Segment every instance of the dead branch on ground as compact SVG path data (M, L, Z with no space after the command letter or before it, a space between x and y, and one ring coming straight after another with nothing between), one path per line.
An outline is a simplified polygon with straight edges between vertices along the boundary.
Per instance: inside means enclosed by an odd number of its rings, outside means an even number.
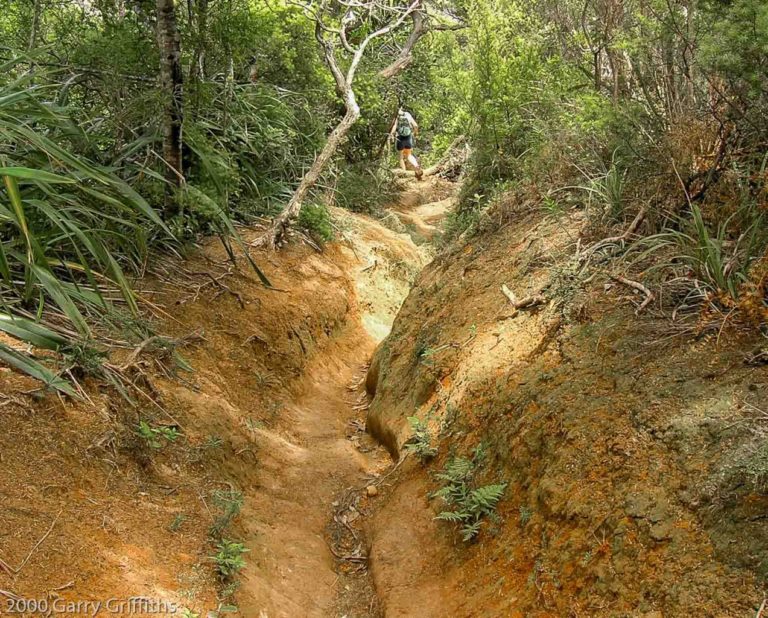
M465 135L459 135L449 146L444 152L440 159L433 165L424 170L424 177L439 175L444 172L448 172L454 170L463 166L469 156L469 150ZM411 170L404 170L396 167L392 172L395 177L415 177L415 172Z
M636 309L635 314L638 315L655 299L655 295L643 284L633 280L628 279L622 276L614 275L609 275L610 278L624 285L632 288L641 292L645 295L645 298L641 304Z
M508 288L506 284L502 284L501 289L502 293L506 296L515 311L526 308L530 308L544 304L547 300L545 296L540 291L528 296L522 298L518 298L513 291Z

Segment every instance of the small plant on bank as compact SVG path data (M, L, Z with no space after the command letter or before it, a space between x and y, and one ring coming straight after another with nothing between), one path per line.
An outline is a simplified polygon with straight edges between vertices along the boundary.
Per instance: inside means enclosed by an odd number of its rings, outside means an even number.
M213 538L219 538L223 533L232 521L241 511L244 501L243 493L231 488L226 490L217 490L213 492L212 497L213 503L220 509L221 513L216 519L211 528L210 533Z
M139 425L137 429L137 433L146 443L150 448L159 449L163 447L165 443L175 441L180 434L176 427L168 426L151 426L145 421L140 421Z
M209 435L203 443L201 447L205 450L217 450L222 448L223 444L223 440L219 437L214 435Z
M179 531L184 523L187 519L187 516L182 513L178 513L171 522L168 527L169 531L174 532Z
M460 526L463 541L472 541L480 532L482 521L485 517L495 518L495 509L506 488L507 483L493 484L475 487L473 481L480 455L479 448L472 459L461 457L455 457L450 460L443 471L437 474L437 478L445 483L443 487L431 495L440 498L452 509L440 512L436 519L452 522Z
M242 543L225 539L223 539L216 545L217 553L212 558L215 563L217 571L222 581L229 581L243 569L246 565L243 555L249 551Z
M432 435L427 425L416 416L412 416L407 419L412 430L412 435L404 446L407 451L414 454L423 462L430 460L437 454L437 449L432 443Z
M262 430L266 428L266 426L264 422L260 420L252 418L253 417L249 417L245 419L245 424L248 430L253 433L257 432L258 430Z
M63 351L63 357L67 365L82 375L87 376L102 376L107 356L106 352L97 349L83 342L79 342L67 347Z
M328 211L324 206L316 204L308 203L302 207L299 216L298 225L305 230L319 242L328 242L332 240L334 236L334 231Z

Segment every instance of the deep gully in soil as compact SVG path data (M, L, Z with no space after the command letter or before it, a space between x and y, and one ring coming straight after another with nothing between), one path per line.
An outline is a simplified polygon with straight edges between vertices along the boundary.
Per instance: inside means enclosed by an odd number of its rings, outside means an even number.
M395 259L405 249L421 255L420 268L427 262L425 249L418 251L413 241L400 234L397 247L384 245L390 237L357 239L351 246L362 264L350 275L355 279L357 310L341 334L310 361L301 379L300 394L281 414L282 433L263 432L259 446L259 491L243 513L254 568L248 569L239 596L242 615L267 617L324 616L383 616L370 576L363 521L378 493L376 487L393 465L385 450L374 443L364 430L365 412L361 385L367 363L376 345L388 332L397 309L407 293L408 285L396 285L389 277L402 279L402 272L394 276L374 258L366 265L364 256L391 250ZM433 178L406 191L396 209L397 216L420 244L430 240L451 204L452 186Z

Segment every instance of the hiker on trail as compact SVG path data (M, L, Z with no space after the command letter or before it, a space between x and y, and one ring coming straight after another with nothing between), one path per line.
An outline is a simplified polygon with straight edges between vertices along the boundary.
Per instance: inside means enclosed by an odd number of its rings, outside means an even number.
M414 170L417 179L421 180L423 173L418 161L412 153L414 145L414 136L418 135L419 127L411 114L400 107L397 117L390 131L390 137L396 137L396 148L399 154L399 162L401 169L409 168Z

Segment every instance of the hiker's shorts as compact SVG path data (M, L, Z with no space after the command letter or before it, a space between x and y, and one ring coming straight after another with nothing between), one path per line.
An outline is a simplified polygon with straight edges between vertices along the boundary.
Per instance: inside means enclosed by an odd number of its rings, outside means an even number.
M412 150L414 146L413 135L407 136L397 136L396 143L396 149L399 151L408 150Z

